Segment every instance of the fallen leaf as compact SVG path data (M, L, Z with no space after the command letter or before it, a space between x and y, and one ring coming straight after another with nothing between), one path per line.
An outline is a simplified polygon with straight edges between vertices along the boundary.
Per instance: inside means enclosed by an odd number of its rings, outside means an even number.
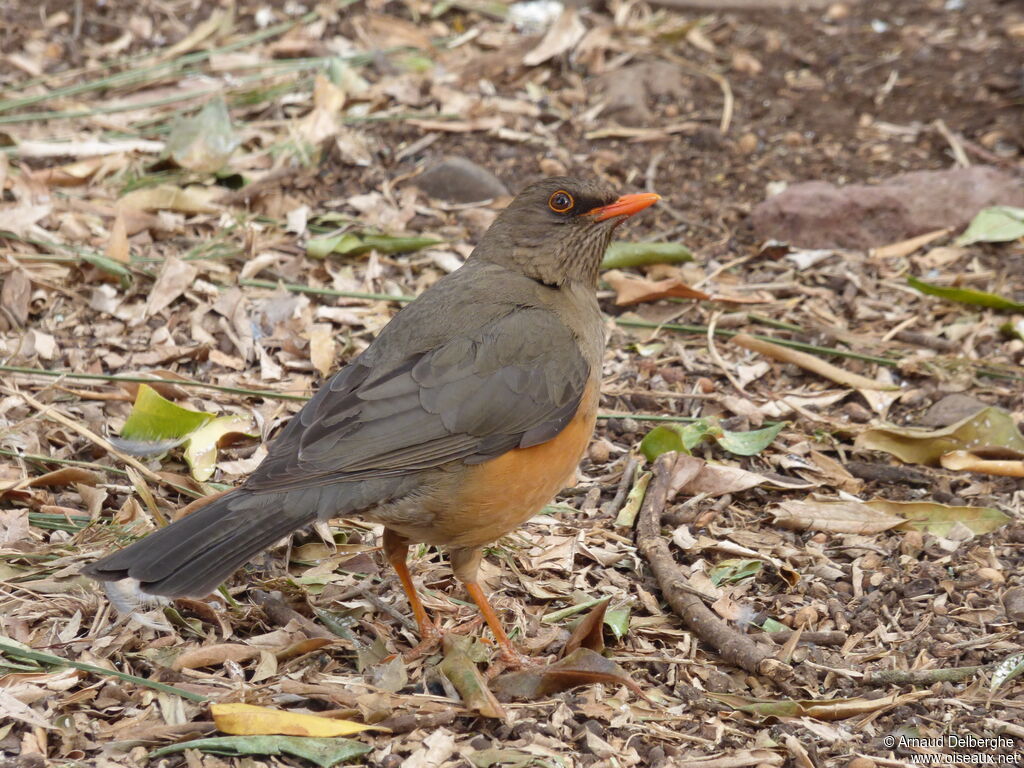
M904 522L895 527L900 530L918 530L940 536L946 536L955 525L963 525L978 535L991 532L1010 522L1010 518L998 509L986 507L954 506L946 505L931 501L917 501L909 502L880 499L872 499L865 504L876 510L903 518Z
M169 255L165 260L156 281L149 293L146 305L145 316L149 317L160 312L174 302L188 289L192 286L198 274L198 270L190 263Z
M976 215L962 235L956 240L956 245L962 246L980 242L1007 242L1024 237L1024 209L1010 206L993 206L982 210Z
M712 440L727 451L735 455L750 456L759 454L772 443L787 423L781 422L762 429L744 432L735 432L722 429L716 422L708 419L700 419L684 426L676 424L655 427L641 441L640 450L648 460L653 462L659 455L671 451L688 454L703 440Z
M506 713L487 685L468 650L474 639L465 636L448 634L443 639L444 657L439 666L440 671L445 675L459 693L466 708L476 712L485 717L505 719Z
M309 761L323 768L329 768L372 751L372 747L354 740L341 738L311 738L279 735L275 736L234 736L199 739L177 743L154 750L148 755L153 758L191 749L212 754L231 756L258 755L292 755Z
M215 724L221 732L234 735L282 735L333 738L379 728L352 721L256 706L242 703L211 703L210 710Z
M214 418L212 414L196 411L179 406L163 397L147 384L141 384L138 388L138 392L131 412L121 430L121 437L135 440L152 441L173 440L185 437Z
M237 439L246 437L253 438L258 437L251 416L235 414L211 419L190 434L184 452L184 456L191 469L192 476L200 482L204 482L212 476L216 467L217 449Z
M565 645L562 652L563 656L571 654L580 647L586 648L596 653L602 653L605 648L603 633L604 619L611 598L606 598L595 605L577 623Z
M869 249L869 257L881 259L898 258L909 256L926 245L951 233L953 228L943 228L884 246Z
M333 335L333 327L327 323L317 323L312 326L309 339L310 343L310 359L317 371L325 378L329 376L336 364L337 350Z
M221 194L220 188L214 187L209 188L195 185L184 188L167 184L133 190L117 200L117 207L137 210L152 211L166 210L192 214L220 212L220 207L214 204L213 200Z
M907 281L910 286L923 293L956 302L998 310L1019 312L1024 310L1024 302L1016 302L995 294L966 288L940 286L924 282L912 276L908 276Z
M582 685L601 683L626 686L640 697L647 699L641 688L614 662L586 648L580 648L563 659L552 664L504 674L492 681L491 688L497 698L504 701L517 700L535 700Z
M566 5L559 16L551 26L538 45L526 54L523 59L523 64L528 67L533 67L570 50L582 39L587 30L579 17L579 12L573 5Z
M680 298L700 300L711 300L711 295L688 286L676 277L655 281L614 270L603 275L603 279L616 291L616 306L622 306L668 298Z
M982 451L999 451L1016 456L1024 456L1024 436L1019 431L1011 414L1001 408L987 407L952 425L936 430L907 427L890 426L870 428L861 433L855 440L855 447L862 450L879 450L895 455L904 462L938 466L943 455L956 451L968 451L976 454Z
M307 244L307 255L313 258L324 258L331 253L354 256L364 254L373 250L385 254L395 254L412 252L441 243L438 239L422 237L401 237L377 234L358 234L349 232L324 238L310 238Z
M235 643L221 643L191 649L180 654L173 662L173 668L177 670L186 669L196 669L204 667L219 666L228 661L239 663L244 662L259 656L259 649L252 646Z
M172 158L180 167L199 173L211 174L221 169L242 141L233 129L225 100L222 94L218 94L193 116L181 119L173 125L167 140L167 148Z
M895 528L905 522L902 517L873 508L862 502L856 501L830 501L808 500L802 501L790 500L781 502L767 510L774 518L775 523L783 527L799 530L820 530L847 533L865 534L876 533Z
M893 694L875 699L868 699L863 697L817 700L767 699L722 693L708 692L707 696L736 710L764 717L810 717L822 720L831 721L864 715L891 707L898 702L899 694Z

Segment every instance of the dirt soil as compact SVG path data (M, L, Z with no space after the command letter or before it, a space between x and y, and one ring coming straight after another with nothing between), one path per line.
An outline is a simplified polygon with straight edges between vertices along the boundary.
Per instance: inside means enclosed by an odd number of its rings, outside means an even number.
M996 0L847 1L814 10L690 12L636 2L582 5L571 10L583 38L561 38L507 21L508 6L478 0L323 3L53 2L0 5L0 644L0 766L266 766L312 764L262 743L149 754L184 741L226 735L208 702L239 702L389 726L352 735L352 763L376 766L806 766L1017 765L1024 749L1024 641L1024 240L958 246L951 231L907 247L811 252L755 238L749 214L772 193L805 180L850 184L972 163L1024 179L1024 9ZM418 642L406 601L369 524L339 520L296 535L230 578L222 595L124 616L79 568L160 524L196 498L242 482L279 426L326 377L360 351L402 304L462 262L508 197L458 205L422 194L415 177L448 155L470 159L513 192L549 174L596 177L625 192L657 190L664 200L621 230L620 238L685 244L695 261L628 268L600 285L609 334L598 429L578 479L545 513L488 549L481 575L518 646L548 663L561 654L576 621L601 597L611 600L602 640L612 673L578 673L585 684L506 701L501 717L440 672L442 648L400 660ZM177 405L248 422L223 441L202 483L173 443L154 453L118 440L143 376ZM743 455L710 438L691 449L705 465L679 463L655 475L641 514L660 533L676 575L658 579L623 510L639 507L650 466L638 449L646 434L699 419L742 433L786 422L771 442ZM441 551L414 549L411 567L428 609L452 636L476 637L481 672L494 651ZM926 437L929 459L884 450L880 426L943 429L989 406L969 458L1004 462L961 469ZM225 94L238 147L210 170L167 150L215 91ZM776 668L737 658L680 617L677 599L695 599L730 633L773 650ZM340 232L427 237L436 242L404 254L385 247L313 258L309 240ZM616 302L628 280L673 281L718 297ZM729 339L737 332L773 338L834 366L825 373L794 357L769 357ZM914 290L907 278L1003 296L997 308L951 301ZM690 470L702 477L660 505L651 489ZM922 503L911 509L866 507L869 499ZM540 43L555 49L543 62L523 64Z

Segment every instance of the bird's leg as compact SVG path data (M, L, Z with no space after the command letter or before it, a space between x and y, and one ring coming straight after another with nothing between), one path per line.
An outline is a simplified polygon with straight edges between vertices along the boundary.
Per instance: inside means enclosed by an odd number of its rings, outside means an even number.
M432 623L417 593L407 566L408 540L389 529L385 528L382 543L384 552L388 560L396 572L412 609L421 637L421 642L414 650L435 645L440 638L440 633L436 626Z
M533 663L529 657L523 655L515 648L505 631L497 614L492 607L477 580L477 572L482 554L481 548L450 550L451 565L457 579L463 583L469 595L477 606L500 647L500 660L507 668L520 669Z

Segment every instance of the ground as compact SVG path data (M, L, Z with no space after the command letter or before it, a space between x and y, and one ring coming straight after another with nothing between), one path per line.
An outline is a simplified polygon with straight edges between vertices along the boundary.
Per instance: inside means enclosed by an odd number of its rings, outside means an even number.
M1024 437L1024 247L1017 241L956 246L954 230L906 246L895 236L864 247L800 250L801 242L767 247L751 213L767 197L799 182L877 183L904 172L990 165L1019 187L1024 168L1024 16L1018 3L989 0L837 3L812 9L691 11L641 3L587 4L562 16L586 29L582 39L549 35L547 56L536 54L549 18L528 29L505 20L509 7L480 0L326 3L70 2L10 4L0 29L0 363L0 629L0 765L141 765L159 747L227 732L206 701L241 702L390 726L349 736L365 747L352 760L366 765L775 766L1014 764L1022 758L1024 685L995 666L1020 667L1024 616ZM406 602L368 524L337 520L274 548L228 580L231 601L185 599L136 619L119 614L80 567L157 525L197 497L242 482L279 426L327 376L360 351L400 306L463 261L507 198L460 204L419 191L416 175L448 155L470 159L513 191L548 174L597 177L622 192L658 191L664 199L618 232L621 239L685 244L696 259L606 273L599 293L609 332L598 428L573 490L486 553L483 580L521 649L551 662L563 649L577 617L609 597L604 656L619 666L610 677L583 672L584 685L507 702L500 717L440 672L441 649L400 661L417 640ZM200 483L176 440L148 452L122 435L143 375L180 407L235 417ZM420 547L410 562L428 608L452 637L487 637L441 552ZM652 430L699 418L740 434L785 422L771 442L740 452L729 434L697 443L693 458L646 463L638 445ZM902 456L880 426L944 428L986 407L972 445L1010 475L958 468L933 436ZM310 239L366 231L438 241L405 253L395 244L311 257ZM244 758L193 750L150 757L148 765L307 765L265 747ZM216 115L195 136L184 122L222 92L238 146L218 156ZM705 290L713 299L663 298L665 283L638 304L616 303L638 277ZM920 293L906 278L1003 296L993 309ZM801 344L815 365L735 333ZM749 639L773 651L775 664L750 656ZM866 507L871 498L922 505Z

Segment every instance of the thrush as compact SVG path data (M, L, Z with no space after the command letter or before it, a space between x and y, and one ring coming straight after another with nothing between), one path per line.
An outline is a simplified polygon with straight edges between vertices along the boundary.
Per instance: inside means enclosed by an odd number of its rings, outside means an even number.
M168 597L202 596L210 593L245 561L283 537L318 520L349 516L384 525L383 550L397 573L423 638L437 633L417 594L406 564L408 547L415 542L446 547L453 571L479 609L508 661L520 659L476 578L483 548L540 511L560 489L572 484L577 465L592 436L597 414L604 330L596 295L599 266L616 226L660 199L655 193L615 196L603 184L557 176L526 187L497 217L465 263L396 314L369 347L332 377L280 432L262 463L240 486L177 521L86 567L83 573L102 581L121 581L132 593Z

